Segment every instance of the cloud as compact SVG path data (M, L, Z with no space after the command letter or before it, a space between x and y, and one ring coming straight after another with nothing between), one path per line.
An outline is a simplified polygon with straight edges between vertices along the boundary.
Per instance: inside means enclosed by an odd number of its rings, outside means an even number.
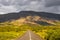
M60 14L60 0L45 0L45 7L48 9L44 10L52 13L56 13Z
M56 6L60 6L60 0L45 0L46 5L47 7Z
M0 9L2 9L0 11L3 10L3 12L7 12L8 10L8 12L15 11L16 9L16 11L29 10L34 10L32 11L38 10L41 5L40 2L42 0L0 0L0 5L1 3L0 7L1 5Z
M41 11L42 10L44 6L44 2L40 0L31 0L33 1L30 0L26 2L25 5L22 6L22 10L30 10L37 11ZM21 6L20 7L21 9Z
M49 12L56 13L60 12L59 8L60 10L60 1L58 0L0 0L0 11L3 15L3 13L14 12L26 10L39 11Z
M17 10L14 6L10 5L12 6L3 6L3 4L0 8L0 13L2 14L11 12L15 12Z

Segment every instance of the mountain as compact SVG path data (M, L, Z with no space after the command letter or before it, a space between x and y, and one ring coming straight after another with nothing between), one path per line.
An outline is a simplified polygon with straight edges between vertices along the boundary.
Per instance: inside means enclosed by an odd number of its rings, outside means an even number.
M2 15L0 15L0 22L6 22L7 21L18 24L26 23L39 24L44 24L42 25L50 24L48 25L53 24L55 23L53 22L60 21L60 14L51 13L45 12L41 12L29 11L20 11L22 12L14 13L10 13Z

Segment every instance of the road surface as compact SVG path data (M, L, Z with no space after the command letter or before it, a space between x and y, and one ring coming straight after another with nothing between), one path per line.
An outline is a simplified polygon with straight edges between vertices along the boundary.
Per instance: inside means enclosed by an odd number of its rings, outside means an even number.
M17 40L45 40L39 36L31 31L27 31L23 36L16 39Z

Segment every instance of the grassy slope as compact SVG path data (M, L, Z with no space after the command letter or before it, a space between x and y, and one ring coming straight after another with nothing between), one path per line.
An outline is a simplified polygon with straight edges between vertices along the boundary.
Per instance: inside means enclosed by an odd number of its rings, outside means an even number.
M26 32L25 31L29 29L33 31L37 34L41 36L42 37L47 40L48 39L49 40L53 40L54 37L54 40L57 39L59 39L60 35L60 22L57 22L56 25L46 25L48 26L40 25L28 24L24 24L20 26L18 26L8 23L0 23L0 40L9 40L14 39L18 37L24 35L22 34Z

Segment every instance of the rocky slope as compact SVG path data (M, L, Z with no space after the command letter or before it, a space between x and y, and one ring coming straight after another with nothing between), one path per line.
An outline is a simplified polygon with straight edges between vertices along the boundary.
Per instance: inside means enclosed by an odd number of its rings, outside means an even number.
M15 25L26 24L24 23L37 24L48 25L55 24L55 22L60 21L60 14L57 14L45 12L40 12L28 11L20 11L22 12L15 13L3 14L5 15L0 15L0 23L3 22L7 22L11 23Z

